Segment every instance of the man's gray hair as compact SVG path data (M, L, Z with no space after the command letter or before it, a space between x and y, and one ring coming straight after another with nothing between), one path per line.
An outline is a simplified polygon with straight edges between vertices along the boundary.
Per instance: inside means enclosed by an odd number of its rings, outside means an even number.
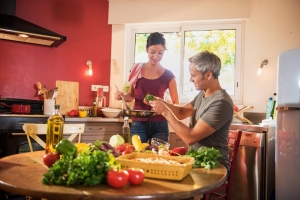
M189 62L194 63L198 66L196 68L203 76L207 71L211 71L214 78L217 79L220 74L221 65L221 61L219 57L216 55L205 50L189 58Z

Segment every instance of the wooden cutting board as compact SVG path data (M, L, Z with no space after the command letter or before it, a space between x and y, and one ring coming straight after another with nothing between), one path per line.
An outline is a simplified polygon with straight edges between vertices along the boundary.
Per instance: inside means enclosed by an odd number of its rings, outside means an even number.
M79 102L79 84L78 82L64 81L57 80L56 83L56 87L58 88L58 92L55 103L60 105L60 113L63 115L67 115L68 112L72 110L78 110Z

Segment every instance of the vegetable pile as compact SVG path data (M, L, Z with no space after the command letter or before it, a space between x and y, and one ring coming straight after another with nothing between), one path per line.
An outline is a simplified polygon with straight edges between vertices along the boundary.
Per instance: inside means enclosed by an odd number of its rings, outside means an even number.
M115 161L115 157L111 152L106 146L106 151L99 150L103 147L101 142L96 141L92 148L86 148L76 155L77 147L71 142L65 139L64 139L56 146L57 152L61 155L62 159L58 160L51 166L46 174L44 174L43 181L42 179L43 184L52 185L68 185L66 186L76 185L93 186L106 181L106 175L109 170L113 168L120 168L119 164Z
M194 157L195 161L195 162L193 165L194 168L201 167L203 167L208 170L219 166L219 161L218 163L217 159L222 156L219 150L212 148L205 147L201 147L197 150L196 150L192 147L190 147L190 148L186 154L184 155Z

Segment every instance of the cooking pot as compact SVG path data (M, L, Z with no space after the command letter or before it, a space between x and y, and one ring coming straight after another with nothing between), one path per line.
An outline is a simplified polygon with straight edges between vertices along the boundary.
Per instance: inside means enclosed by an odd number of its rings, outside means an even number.
M155 116L157 114L153 111L147 110L123 110L124 114L127 116L132 117L147 118Z
M29 114L31 110L31 106L29 105L17 104L13 104L10 106L4 103L1 103L0 101L0 105L1 104L3 105L11 108L11 113L14 114Z

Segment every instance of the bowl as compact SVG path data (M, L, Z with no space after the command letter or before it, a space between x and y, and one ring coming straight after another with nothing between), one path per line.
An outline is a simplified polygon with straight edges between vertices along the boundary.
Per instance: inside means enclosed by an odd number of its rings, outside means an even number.
M157 146L158 149L162 148L166 148L168 150L170 146L170 143L167 142L157 138L152 138L151 141L151 145L156 146Z
M105 108L101 109L101 110L105 116L105 117L110 118L114 118L118 117L121 111L121 109L115 108Z

